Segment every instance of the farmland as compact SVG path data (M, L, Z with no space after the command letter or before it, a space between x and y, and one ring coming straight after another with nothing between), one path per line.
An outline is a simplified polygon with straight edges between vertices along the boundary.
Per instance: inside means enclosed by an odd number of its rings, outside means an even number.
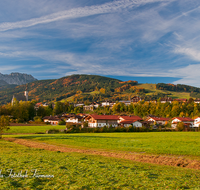
M0 143L1 148L0 157L2 174L9 176L7 169L13 169L13 172L19 173L21 170L23 174L27 170L27 178L14 178L8 177L0 178L1 185L0 189L70 189L92 189L97 188L102 189L106 188L127 189L156 189L165 188L173 189L180 188L178 189L200 187L199 181L200 173L199 171L165 166L160 166L127 161L120 159L106 158L99 156L93 156L75 153L68 153L52 152L40 149L32 149L19 145L1 140ZM53 178L42 178L32 177L34 169L37 169L38 174L49 175L53 175Z
M150 154L165 154L180 155L191 156L196 157L194 156L200 157L200 133L196 132L162 132L164 133L158 132L151 132L149 133L94 133L96 134L88 133L65 134L31 135L25 135L20 137L22 138L40 141L52 144L69 146L83 148L88 148L110 150L121 151L144 152Z
M61 149L47 149L40 147L32 147L28 145L24 146L16 143L4 140L0 140L0 166L1 174L0 181L1 185L0 189L92 189L196 189L200 188L200 184L199 180L200 174L200 170L176 167L145 163L126 159L122 157L109 157L110 152L118 154L125 153L135 153L149 155L156 155L171 156L175 159L183 156L192 159L199 160L200 156L199 149L200 144L199 140L200 133L190 132L186 133L182 132L159 132L155 133L100 133L90 134L86 133L82 134L36 134L4 135L4 138L13 138L30 142L40 143L45 147L52 146L56 146ZM17 174L21 172L22 175L27 171L27 176L23 178L17 177L8 177L11 168ZM37 174L47 176L49 175L54 177L41 177L33 176L36 169ZM103 151L108 152L107 156L98 153ZM66 148L72 148L67 152L61 150ZM90 154L90 150L96 152L96 155ZM75 149L84 151L75 152ZM22 130L25 126L21 127Z

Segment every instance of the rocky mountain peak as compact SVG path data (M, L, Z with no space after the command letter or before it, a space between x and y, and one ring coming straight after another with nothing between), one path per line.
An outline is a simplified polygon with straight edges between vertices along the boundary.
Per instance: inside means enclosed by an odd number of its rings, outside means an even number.
M0 73L0 80L4 81L9 84L13 84L20 85L35 81L38 79L36 79L31 75L30 75L23 73L14 72L9 74L4 74Z

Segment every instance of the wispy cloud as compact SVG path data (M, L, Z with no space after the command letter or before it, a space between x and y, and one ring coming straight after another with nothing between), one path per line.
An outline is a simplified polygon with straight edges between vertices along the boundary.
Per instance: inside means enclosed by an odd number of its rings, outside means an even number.
M7 74L9 72L13 72L13 70L19 69L23 67L24 66L16 65L18 66L14 65L10 66L12 65L8 66L1 66L1 70L0 68L1 73L6 73Z
M178 47L175 48L174 53L185 55L192 59L196 61L200 61L200 51L197 50L193 48L187 48L178 46Z
M52 14L38 18L15 22L11 22L1 23L0 26L0 31L5 31L13 29L23 28L33 26L35 25L48 23L60 20L76 18L85 17L100 14L104 14L113 12L120 11L120 9L131 8L136 7L150 3L161 2L170 2L174 0L122 0L120 1L115 1L111 3L106 3L101 5L93 6L89 6L78 8L70 9L72 10L63 11Z

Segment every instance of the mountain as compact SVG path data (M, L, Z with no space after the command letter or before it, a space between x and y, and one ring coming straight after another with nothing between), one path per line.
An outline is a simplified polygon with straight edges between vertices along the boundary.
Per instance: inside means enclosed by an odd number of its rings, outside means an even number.
M12 73L8 75L6 74L1 74L0 72L0 86L7 85L7 84L11 84L20 85L32 82L38 80L36 79L31 75L19 73ZM3 80L5 83L4 85L2 82Z
M0 80L0 86L4 86L9 84L5 81L3 80L2 80Z
M168 96L174 98L185 98L189 99L191 97L195 98L200 96L200 88L193 87L185 85L175 85L159 83L157 84L140 84L136 81L126 81L124 82L117 79L94 75L71 75L59 79L45 80L36 80L25 85L8 85L0 86L0 103L3 104L10 102L12 98L13 94L22 95L27 87L27 89L29 92L29 100L33 99L39 102L46 101L56 101L89 102L109 100L117 101L122 100L128 100L132 97L137 95L147 100L156 100L159 98Z

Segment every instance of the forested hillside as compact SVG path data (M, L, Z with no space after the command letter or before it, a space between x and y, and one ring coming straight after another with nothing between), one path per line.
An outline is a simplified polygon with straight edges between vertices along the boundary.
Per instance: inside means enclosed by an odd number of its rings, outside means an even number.
M46 80L40 80L29 83L26 85L22 85L18 86L14 85L6 85L0 86L0 103L5 104L11 101L13 94L20 95L18 94L23 94L26 88L29 92L29 100L35 100L39 102L58 101L82 102L87 103L96 101L113 100L111 101L128 100L137 94L145 100L156 100L162 97L183 98L187 98L194 97L192 98L200 97L200 88L193 87L186 85L177 85L160 83L156 84L140 84L136 81L128 81L124 82L116 79L94 75L72 75L58 79Z
M137 81L133 81L123 82L119 80L111 78L93 75L73 75L71 76L65 77L55 80L44 80L36 81L32 82L27 85L27 89L29 92L29 100L34 99L38 101L59 101L64 99L70 98L74 101L90 101L94 100L96 101L111 97L112 96L116 96L124 92L142 92L145 90L141 88L137 89L136 84L137 86ZM14 88L4 89L0 90L0 103L6 103L11 101L13 94L23 94L26 87L26 85L21 85Z

